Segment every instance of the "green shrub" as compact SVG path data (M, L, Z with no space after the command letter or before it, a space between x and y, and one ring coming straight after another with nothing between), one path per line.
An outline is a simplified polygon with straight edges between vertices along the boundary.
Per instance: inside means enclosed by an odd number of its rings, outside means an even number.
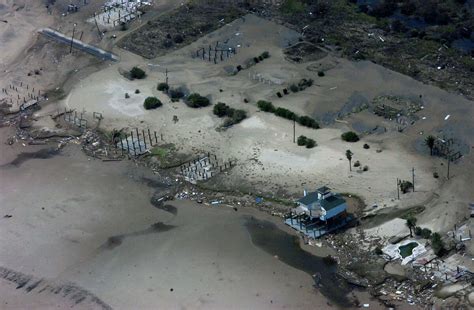
M295 120L298 118L296 114L293 112L285 108L278 107L275 111L275 115L291 120Z
M135 94L139 94L140 92L139 88L138 90L137 88L135 91Z
M219 103L215 105L213 109L213 113L219 117L222 117L226 116L227 118L224 122L223 126L228 127L233 125L239 123L247 117L247 115L246 111L238 109L234 109L225 104L226 103L219 102Z
M186 101L186 103L189 107L196 108L205 107L209 105L210 103L209 99L205 97L204 97L197 93L192 93L194 94L189 95Z
M431 245L435 254L440 257L443 253L445 249L444 248L444 244L439 233L433 233L431 236Z
M382 255L383 253L382 248L381 250L380 246L377 246L374 251L376 255Z
M290 85L289 89L293 92L295 93L299 91L299 87L295 84L291 84L293 85Z
M325 75L324 71L318 71L318 76L321 77L325 76Z
M158 98L154 97L147 97L144 102L144 108L147 110L154 109L159 107L163 105L162 104L161 102Z
M298 137L297 141L297 145L302 146L306 145L307 144L308 138L306 136L302 135Z
M261 55L262 58L266 59L270 57L270 55L268 51L264 51Z
M413 188L413 184L409 181L408 181L405 180L400 182L400 189L404 194L408 192L409 190Z
M363 170L364 172L369 170L369 166L365 165L363 168Z
M177 101L182 98L184 97L184 92L182 90L178 89L169 89L168 94L172 101Z
M213 109L213 113L219 117L229 116L228 115L230 107L224 103L220 102L215 105L214 105Z
M239 109L231 109L232 112L230 117L234 125L235 124L239 123L247 117L246 111Z
M358 136L355 132L351 131L350 131L343 133L341 136L342 140L349 142L355 142L359 141L359 137Z
M363 147L364 149L368 149L371 147L367 144L364 144Z
M422 233L422 228L418 226L416 226L414 230L414 234L417 236L420 236Z
M130 75L132 79L142 79L146 77L146 75L145 71L137 67L133 67L130 71Z
M127 93L125 93L125 99L131 98L129 97L131 96Z
M361 165L360 162L361 161L357 161L352 165L355 167L359 167Z
M275 108L271 102L262 100L259 100L257 103L258 108L263 111L266 112L272 112L272 114L275 110Z
M298 123L303 126L315 129L319 129L320 127L318 123L313 118L306 116L302 116L297 119Z
M160 91L168 91L169 89L169 85L167 83L163 82L161 83L159 83L157 87L157 90Z
M312 148L316 146L316 144L315 140L309 138L306 143L306 148Z
M421 236L426 239L429 239L432 233L430 229L426 228L423 228L421 232Z

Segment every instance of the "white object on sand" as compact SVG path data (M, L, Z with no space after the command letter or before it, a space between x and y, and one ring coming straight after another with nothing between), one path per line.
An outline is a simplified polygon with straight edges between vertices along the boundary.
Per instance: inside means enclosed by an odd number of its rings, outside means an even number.
M445 118L445 120L448 120L450 116L449 113Z

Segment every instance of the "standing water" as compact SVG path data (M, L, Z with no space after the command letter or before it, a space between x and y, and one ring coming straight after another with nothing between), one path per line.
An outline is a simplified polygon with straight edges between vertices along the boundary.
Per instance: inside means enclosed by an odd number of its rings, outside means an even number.
M301 249L297 237L289 234L281 230L274 224L270 222L250 217L246 221L246 227L251 237L252 241L255 245L271 255L276 255L284 263L307 273L313 277L322 294L335 303L340 306L345 307L352 306L347 297L350 289L343 279L336 274L337 266L331 266L324 262L322 258L313 255Z

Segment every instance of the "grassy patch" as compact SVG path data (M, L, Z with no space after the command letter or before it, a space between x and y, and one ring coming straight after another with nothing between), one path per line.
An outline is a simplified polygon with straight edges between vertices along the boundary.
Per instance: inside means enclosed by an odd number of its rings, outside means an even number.
M150 151L150 155L158 157L159 159L163 159L168 155L169 151L169 149L158 146L153 148Z
M286 14L295 14L300 13L304 10L305 6L301 1L297 0L285 0L281 7L281 12L285 13Z

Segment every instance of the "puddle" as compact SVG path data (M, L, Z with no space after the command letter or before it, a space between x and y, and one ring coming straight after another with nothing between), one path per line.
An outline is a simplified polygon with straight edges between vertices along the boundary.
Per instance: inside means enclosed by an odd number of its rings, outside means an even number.
M177 227L173 225L168 225L162 222L158 222L151 225L148 228L134 232L126 234L117 235L109 237L107 240L100 248L101 249L111 250L114 249L122 244L125 238L132 237L142 236L155 233L165 232Z
M59 154L60 150L55 148L52 148L48 149L42 149L35 152L25 153L21 153L11 162L2 166L7 166L11 165L16 167L20 167L23 163L31 159L46 159L51 158Z
M346 296L351 290L344 280L336 275L337 266L331 266L324 262L323 258L315 256L301 249L297 237L289 234L279 229L274 223L259 220L253 217L247 217L245 226L251 237L253 244L273 256L277 255L279 260L288 265L305 272L314 278L316 287L318 287L322 294L336 304L343 307L349 307L351 304Z

